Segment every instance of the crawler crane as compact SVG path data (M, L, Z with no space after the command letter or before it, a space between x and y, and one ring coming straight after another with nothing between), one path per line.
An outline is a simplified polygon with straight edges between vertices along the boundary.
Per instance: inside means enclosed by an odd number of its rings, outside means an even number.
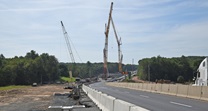
M118 68L120 73L122 73L122 64L123 54L122 56L120 45L122 44L121 41L121 37L119 40L118 37L114 23L112 18L113 2L111 4L109 16L108 20L108 24L106 25L105 26L105 47L103 51L104 57L104 74L103 78L106 79L107 79L108 75L107 61L108 55L108 37L110 26L110 21L112 24L115 36L117 41L118 47Z

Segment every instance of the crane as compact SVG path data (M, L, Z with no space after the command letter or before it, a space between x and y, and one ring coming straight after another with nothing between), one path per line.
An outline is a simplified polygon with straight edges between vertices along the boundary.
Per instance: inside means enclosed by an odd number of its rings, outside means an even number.
M69 37L67 32L64 26L62 20L61 22L62 28L65 39L67 46L71 59L72 63L75 63L75 61L71 47L69 40Z
M114 31L115 36L117 41L118 47L118 68L120 73L122 73L122 61L123 57L120 46L122 44L121 40L121 36L119 40L118 37L115 26L113 20L112 15L111 17L111 21Z
M64 26L62 21L61 20L61 24L63 32L65 39L68 50L70 55L73 66L72 65L72 70L73 70L75 64L75 60L73 54L69 40L69 37L67 32ZM72 71L71 71L69 73L71 79L72 75ZM70 69L70 68L69 67L69 69Z
M108 51L108 36L110 27L111 13L112 15L113 6L113 2L111 2L110 11L108 20L108 24L106 25L105 23L105 46L103 51L104 57L104 79L107 79L108 75L107 71L108 73L107 65Z
M104 78L107 79L108 73L107 63L108 53L108 36L110 27L110 23L112 23L113 28L116 39L118 46L118 68L120 73L122 73L122 63L123 57L120 46L122 44L121 39L121 38L119 39L117 34L115 26L113 21L112 14L113 6L113 2L111 2L110 12L109 15L108 22L107 26L105 23L105 47L103 51L104 57Z

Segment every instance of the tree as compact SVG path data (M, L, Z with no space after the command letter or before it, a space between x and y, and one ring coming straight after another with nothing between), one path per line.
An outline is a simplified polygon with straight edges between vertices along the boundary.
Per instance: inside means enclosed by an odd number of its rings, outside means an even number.
M68 72L69 72L67 67L66 64L62 63L59 63L58 68L58 75L62 76L67 77L69 76Z
M3 65L3 61L4 63L5 58L2 53L0 56L0 69Z
M32 50L26 54L25 58L35 59L35 58L39 56L34 50Z
M150 67L151 71L150 76L151 74L151 81L153 81L163 79L167 79L172 81L177 82L177 78L180 76L183 76L184 81L191 81L193 78L193 73L198 67L200 63L204 58L205 57L193 57L195 56L187 57L183 56L178 58L166 58L158 56L158 57L147 58L140 60L139 61L138 71L138 75L141 79L146 80L147 80L148 70L148 65L152 66Z

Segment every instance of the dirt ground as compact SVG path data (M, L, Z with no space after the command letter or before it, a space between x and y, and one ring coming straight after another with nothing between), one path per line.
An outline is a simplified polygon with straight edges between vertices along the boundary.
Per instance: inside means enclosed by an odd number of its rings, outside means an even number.
M144 83L145 81L138 79L138 76L134 76L133 78L132 76L132 80L133 80L138 83Z
M45 86L30 87L28 88L16 89L4 91L0 91L0 111L15 111L19 110L24 111L37 111L46 110L50 104L50 103L53 98L53 94L56 92L61 92L61 93L65 92L69 92L69 90L63 89L64 85L43 85Z

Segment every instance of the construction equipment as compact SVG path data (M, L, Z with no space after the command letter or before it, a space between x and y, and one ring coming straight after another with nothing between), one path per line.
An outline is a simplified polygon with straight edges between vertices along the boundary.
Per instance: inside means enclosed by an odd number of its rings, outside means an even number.
M120 46L122 44L121 40L121 36L119 40L118 37L115 26L111 15L111 21L114 31L115 36L117 41L118 47L118 68L120 73L122 73L122 61L123 57Z
M110 27L111 13L112 15L113 5L113 1L111 4L109 16L107 27L105 23L105 46L103 51L104 55L104 77L102 78L107 79L108 75L107 71L108 73L107 65L108 51L108 36Z
M69 54L71 58L72 63L73 65L71 66L73 67L68 69L70 70L69 73L70 78L72 78L72 75L73 71L70 71L74 69L75 65L75 61L71 47L69 40L69 37L67 32L64 26L62 20L61 22L62 28L65 39L66 43L69 53Z
M62 21L61 22L62 28L65 39L67 46L71 59L72 63L75 63L75 61L72 51L71 46L69 41L69 37L67 31L66 31Z
M119 63L118 68L120 73L122 73L122 61L123 57L120 46L122 44L121 41L121 37L119 40L118 37L114 23L112 18L113 2L111 2L110 12L109 15L108 22L107 26L105 23L105 47L103 51L104 57L104 79L107 79L108 75L107 61L108 55L108 37L110 26L110 21L112 24L115 36L117 41L118 47L118 65Z

